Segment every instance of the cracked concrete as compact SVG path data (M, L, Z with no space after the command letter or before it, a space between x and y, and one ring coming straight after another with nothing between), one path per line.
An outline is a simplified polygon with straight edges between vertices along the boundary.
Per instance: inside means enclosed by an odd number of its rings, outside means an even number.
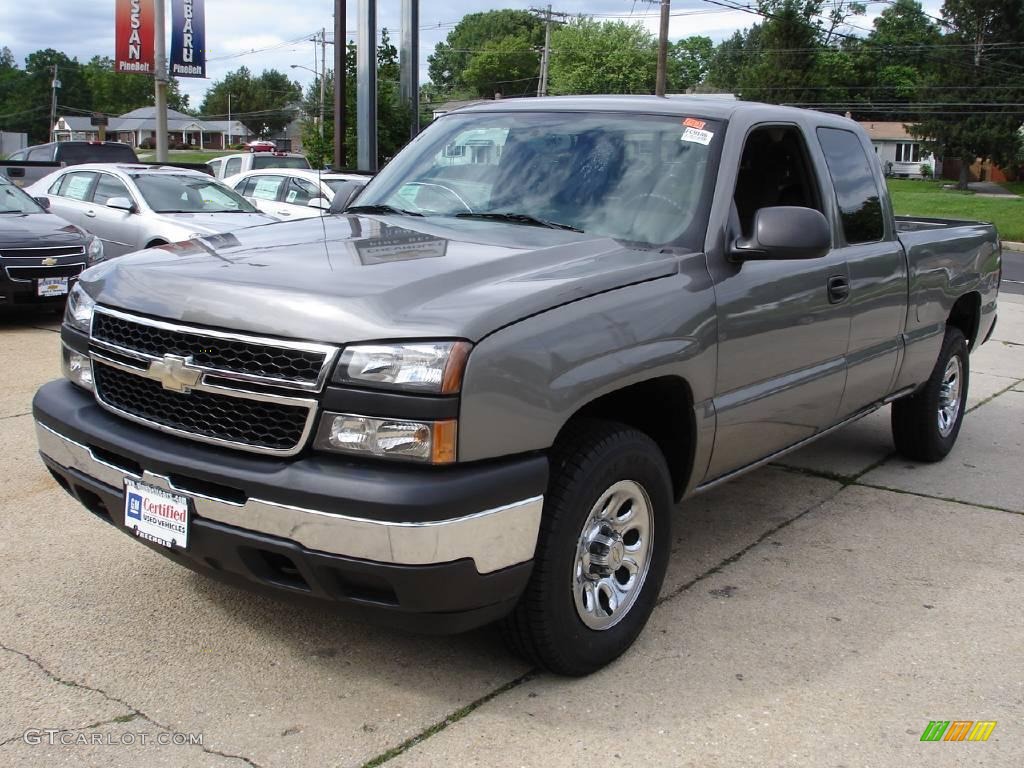
M9 399L0 398L0 427L5 437L0 505L0 723L0 763L16 765L172 766L574 765L599 760L686 766L733 765L1018 765L1024 763L1024 662L1019 651L1024 515L1020 514L1020 427L1024 418L1024 303L1003 302L996 340L974 354L970 411L956 451L939 466L910 465L892 454L887 408L779 462L684 503L674 514L673 557L657 610L636 647L607 669L583 681L553 678L509 657L490 630L453 638L418 637L358 624L334 611L262 598L204 580L173 565L92 518L56 488L37 460L28 403L32 389L56 371L57 335L26 323L0 326L0 369ZM994 718L999 724L985 745L923 745L917 740L928 719ZM133 733L203 733L203 747L124 744ZM95 744L28 744L22 736L30 726L101 740Z

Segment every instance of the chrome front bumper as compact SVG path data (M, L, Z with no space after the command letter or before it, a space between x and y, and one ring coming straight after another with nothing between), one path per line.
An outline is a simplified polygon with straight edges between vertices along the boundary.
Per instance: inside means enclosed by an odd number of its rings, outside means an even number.
M188 497L197 516L248 531L284 538L314 551L383 563L406 565L424 565L450 562L466 558L473 559L478 573L485 574L531 560L534 554L543 506L543 496L536 496L503 506L452 519L420 523L385 522L346 516L251 498L241 504L177 488L168 477L148 471L138 475L98 458L91 449L37 422L36 429L40 452L58 465L73 470L119 491L126 478L142 481Z

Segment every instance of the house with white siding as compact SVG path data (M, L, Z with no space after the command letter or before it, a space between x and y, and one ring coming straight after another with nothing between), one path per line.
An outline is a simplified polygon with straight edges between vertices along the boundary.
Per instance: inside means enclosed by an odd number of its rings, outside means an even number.
M923 148L921 141L910 133L906 124L899 122L871 121L859 121L860 126L867 132L883 170L887 176L902 178L922 178L921 167L925 165L931 166L933 176L937 178L941 175L941 162Z

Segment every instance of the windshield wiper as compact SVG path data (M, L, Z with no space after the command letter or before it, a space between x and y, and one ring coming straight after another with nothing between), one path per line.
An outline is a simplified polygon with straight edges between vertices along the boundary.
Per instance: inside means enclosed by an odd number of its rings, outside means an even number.
M580 233L584 230L571 225L543 219L527 214L511 212L467 212L454 214L456 218L490 220L544 227Z
M402 209L386 204L368 204L366 205L358 205L350 207L344 210L343 213L391 214L392 215L403 215L423 217L424 214L413 211Z

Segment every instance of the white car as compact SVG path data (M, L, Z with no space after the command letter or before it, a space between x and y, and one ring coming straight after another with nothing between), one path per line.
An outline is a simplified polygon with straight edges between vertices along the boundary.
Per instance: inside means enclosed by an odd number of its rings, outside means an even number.
M304 155L296 153L276 152L269 152L227 155L206 162L215 177L222 180L238 174L254 170L261 170L274 168L307 169L311 168L309 161Z
M175 167L120 164L85 164L64 168L41 179L25 191L38 198L47 197L51 212L101 238L107 258L148 247L226 232L278 221L261 212L227 186L204 173Z
M347 190L354 183L363 185L369 180L369 176L324 171L293 169L273 169L269 170L254 170L225 179L225 183L265 213L285 220L317 217L328 212L337 190L344 186Z

